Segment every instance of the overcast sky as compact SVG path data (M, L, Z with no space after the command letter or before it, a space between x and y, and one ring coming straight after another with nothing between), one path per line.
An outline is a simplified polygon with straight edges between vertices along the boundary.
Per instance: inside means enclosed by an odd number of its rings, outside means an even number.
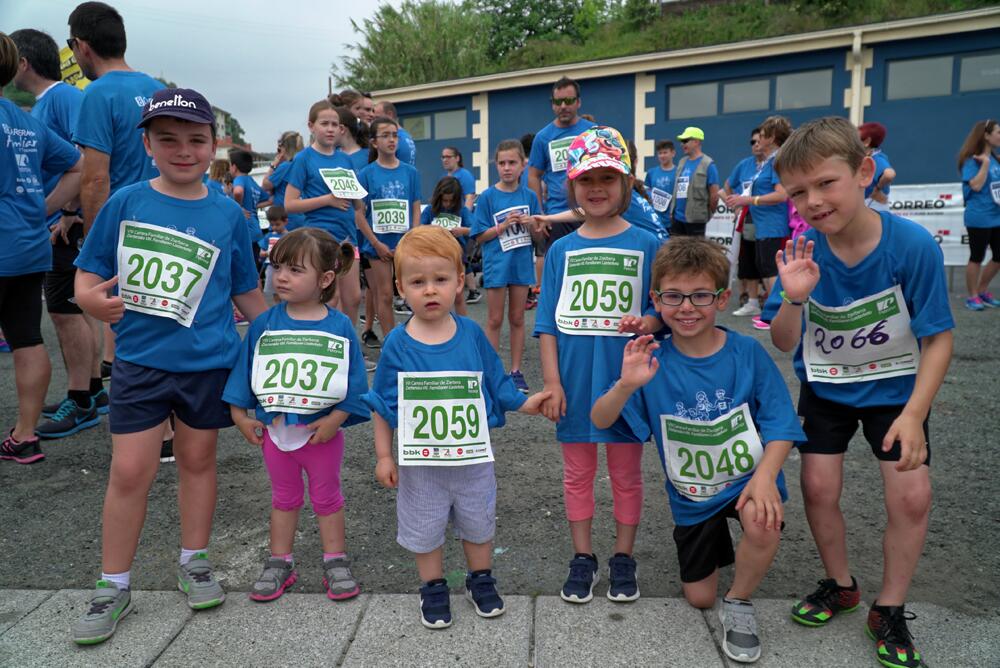
M400 0L241 0L232 3L205 0L108 0L123 16L128 39L126 59L132 68L199 90L215 105L232 113L238 119L256 150L271 151L280 133L291 128L306 134L306 117L310 104L326 95L330 64L340 60L357 38L349 21L372 17L380 4L400 5ZM68 35L67 18L79 0L0 0L0 30L9 33L20 28L35 28L49 33L62 48Z

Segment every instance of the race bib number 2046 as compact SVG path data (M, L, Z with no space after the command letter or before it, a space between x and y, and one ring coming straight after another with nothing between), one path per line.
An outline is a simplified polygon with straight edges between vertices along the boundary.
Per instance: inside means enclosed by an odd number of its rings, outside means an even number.
M126 309L161 317L173 319L186 328L192 325L220 252L217 247L194 236L158 226L132 221L122 221L118 242L119 292Z

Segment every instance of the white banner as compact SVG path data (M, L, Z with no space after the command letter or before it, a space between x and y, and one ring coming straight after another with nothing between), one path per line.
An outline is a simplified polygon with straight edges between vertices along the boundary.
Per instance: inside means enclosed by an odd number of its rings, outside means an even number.
M964 206L961 183L906 185L892 186L889 201L892 213L920 224L932 235L942 248L945 266L965 266L969 259L969 241L963 218ZM706 236L728 248L732 245L734 213L720 201L716 213L706 227Z

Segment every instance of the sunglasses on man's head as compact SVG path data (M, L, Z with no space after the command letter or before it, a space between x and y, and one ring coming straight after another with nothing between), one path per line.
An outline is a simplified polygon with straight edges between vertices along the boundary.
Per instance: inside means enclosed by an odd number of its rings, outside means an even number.
M563 98L552 97L551 100L552 104L557 106L564 105L571 105L575 103L578 99L578 97L561 97Z

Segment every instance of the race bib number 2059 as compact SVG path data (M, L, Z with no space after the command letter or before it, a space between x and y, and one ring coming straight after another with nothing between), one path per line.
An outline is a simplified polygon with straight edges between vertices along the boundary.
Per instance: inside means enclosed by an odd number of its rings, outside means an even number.
M399 416L398 453L398 465L458 466L493 461L482 383L482 372L442 371L438 372L403 372L398 375Z

